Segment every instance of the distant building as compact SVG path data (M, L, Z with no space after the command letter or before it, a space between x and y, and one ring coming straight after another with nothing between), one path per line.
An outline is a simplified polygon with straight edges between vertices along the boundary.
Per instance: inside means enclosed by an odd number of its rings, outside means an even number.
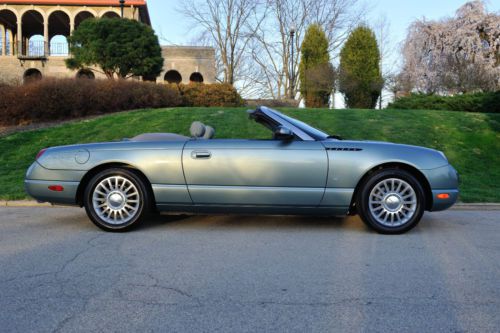
M7 82L20 83L44 77L104 77L104 75L88 70L73 71L66 68L64 61L69 57L68 46L66 39L85 19L96 17L121 18L121 8L118 0L111 1L105 0L0 0L0 82ZM215 52L213 48L195 47L162 46L162 54L164 58L164 68L160 76L156 78L156 82L180 82L187 83L191 81L211 83L215 81ZM126 0L123 9L123 17L134 19L151 26L146 0Z

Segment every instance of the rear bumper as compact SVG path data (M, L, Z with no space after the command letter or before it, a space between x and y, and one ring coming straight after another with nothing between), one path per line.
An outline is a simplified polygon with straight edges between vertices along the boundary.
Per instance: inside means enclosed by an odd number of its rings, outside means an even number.
M32 180L25 180L24 184L26 193L32 197L41 202L48 202L58 204L63 204L76 205L76 196L79 183L80 182L58 181ZM58 185L63 187L63 191L53 191L48 188L53 185Z
M24 188L28 195L41 202L48 202L57 204L74 205L76 204L76 195L81 178L83 177L84 171L62 170L50 170L45 168L35 161L27 171L24 183ZM54 185L58 185L63 187L63 191L54 191L49 189L49 187Z

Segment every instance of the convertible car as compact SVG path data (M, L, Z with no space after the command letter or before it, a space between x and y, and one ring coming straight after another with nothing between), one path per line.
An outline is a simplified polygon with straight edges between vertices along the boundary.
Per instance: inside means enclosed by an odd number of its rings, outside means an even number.
M92 223L107 231L124 231L138 225L149 212L158 211L195 213L306 214L326 216L350 214L359 214L367 225L380 233L393 234L402 233L416 226L425 211L440 211L448 208L456 202L458 195L458 175L442 152L422 147L382 142L344 140L340 137L327 134L300 121L265 106L248 112L250 119L266 127L270 132L269 140L213 139L214 129L195 121L191 126L191 137L170 133L149 133L120 141L55 147L41 150L26 173L25 186L27 193L39 201L84 207Z

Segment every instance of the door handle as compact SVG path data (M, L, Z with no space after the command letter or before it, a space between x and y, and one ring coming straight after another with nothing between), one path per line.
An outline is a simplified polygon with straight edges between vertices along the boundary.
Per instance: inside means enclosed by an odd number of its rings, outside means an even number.
M191 154L192 158L199 159L207 159L211 157L211 153L208 151L193 151Z

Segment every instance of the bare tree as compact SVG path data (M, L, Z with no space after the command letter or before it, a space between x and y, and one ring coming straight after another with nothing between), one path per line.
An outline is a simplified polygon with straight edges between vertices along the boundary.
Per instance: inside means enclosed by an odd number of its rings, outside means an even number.
M391 87L393 84L396 64L393 57L395 50L395 46L391 38L390 27L390 22L385 14L379 17L377 21L371 26L376 36L380 54L380 64L381 72L384 84L378 103L379 105L379 109L382 109L382 105L384 100L387 95L384 95L384 89L391 91Z
M479 90L486 91L500 89L500 15L486 12L483 1L476 0L467 3L457 10L455 17L436 21L418 20L411 25L403 50L404 64L403 71L407 81L411 83L412 89L420 92L449 94L470 92Z
M233 85L238 79L238 73L245 57L245 51L253 36L255 31L259 27L264 15L259 11L261 2L258 0L184 0L180 11L200 27L204 39L216 47L218 67L220 74L219 80Z
M293 88L292 95L296 96L298 89L298 67L302 41L307 27L311 24L316 23L322 26L330 42L330 50L334 59L337 55L336 51L346 38L350 30L358 24L364 13L357 0L267 0L267 6L268 12L264 21L256 30L251 48L252 58L257 64L259 68L259 81L261 94L276 99L281 99L287 95L291 85ZM292 27L294 31L293 48L295 55L292 62L291 55L292 51L290 33Z

